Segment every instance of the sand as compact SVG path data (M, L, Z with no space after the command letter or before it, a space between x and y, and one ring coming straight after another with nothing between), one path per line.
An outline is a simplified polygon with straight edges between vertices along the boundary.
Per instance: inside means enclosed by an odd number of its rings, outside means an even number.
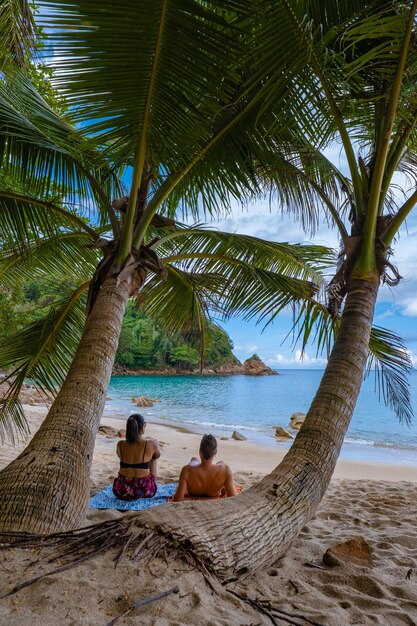
M257 625L274 623L269 618L233 595L232 591L255 600L269 602L292 617L275 616L276 623L306 626L312 622L329 626L381 624L388 626L417 624L417 468L340 461L328 491L315 517L311 520L287 554L272 567L239 583L230 583L223 587L215 582L216 594L208 585L204 577L182 561L171 557L154 559L149 565L125 558L115 570L112 554L103 555L63 573L49 576L9 598L0 600L0 624L63 625L98 624L103 626L137 600L178 585L180 592L132 612L117 623L125 626L135 624L164 626L189 625ZM278 463L283 453L247 442L219 441L219 456L230 464L238 481L247 488ZM159 465L159 480L170 483L177 478L180 468L198 449L199 435L165 425L148 423L146 434L160 441L163 452ZM319 564L327 548L359 534L371 544L374 563L373 569L351 565L320 569L305 564ZM0 551L0 595L4 594L15 584L35 575L41 566L28 564L42 557L42 549L33 553L20 550ZM116 474L118 465L115 450L117 440L99 435L93 460L92 493L107 485ZM24 445L22 441L15 449L4 445L0 450L0 468L8 463ZM123 515L115 511L90 510L87 517L90 523ZM28 407L27 413L34 432L45 413L44 407ZM120 429L120 420L104 419L102 423Z

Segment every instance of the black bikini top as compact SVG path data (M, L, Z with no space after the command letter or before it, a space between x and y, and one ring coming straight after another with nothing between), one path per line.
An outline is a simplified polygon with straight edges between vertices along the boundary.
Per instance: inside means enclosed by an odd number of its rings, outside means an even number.
M146 462L143 461L145 455L147 442L145 440L145 444L141 463L133 464L128 463L124 462L121 458L120 463L120 468L127 469L127 468L136 469L149 469L151 461L150 460ZM121 449L120 447L120 454L122 454Z

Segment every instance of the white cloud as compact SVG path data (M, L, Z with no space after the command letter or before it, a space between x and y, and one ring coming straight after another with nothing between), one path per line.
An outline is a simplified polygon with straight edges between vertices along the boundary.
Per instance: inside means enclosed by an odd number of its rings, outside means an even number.
M412 364L414 368L417 368L417 355L416 355L411 351L409 349L408 353L410 357Z
M228 232L237 232L273 241L298 243L303 242L309 242L338 248L338 237L336 231L331 229L322 221L314 238L304 232L294 217L281 212L276 203L263 199L259 199L242 208L242 207L235 203L230 214L221 219L212 220L210 224L219 229Z
M252 354L257 352L258 348L259 349L257 345L236 345L233 350L234 352L239 351L244 352L248 354Z
M312 237L303 231L293 216L281 212L276 202L264 198L253 201L243 208L238 202L233 203L231 211L219 220L211 220L211 226L229 232L237 232L274 241L289 242L309 242L328 246L337 250L339 246L337 231L328 227L324 220L320 225L317 233ZM391 288L386 285L382 285L378 297L378 303L389 303L391 311L381 314L380 319L400 315L413 317L417 316L417 244L417 210L408 217L406 224L402 226L400 233L393 245L393 255L390 260L398 269L402 279L397 287ZM341 167L345 168L344 157L339 145L335 144L329 150L327 156ZM406 182L399 177L395 182L409 195ZM400 205L404 200L400 192L397 194L397 201Z
M413 316L413 317L417 316L417 298L407 298L402 304L404 308L402 312L404 314L402 315Z
M375 316L375 319L381 320L382 319L393 317L395 314L394 310L391 308L388 309L382 313Z
M305 351L303 355L301 350L296 350L294 355L289 356L281 353L276 354L274 358L268 360L269 364L275 364L292 366L296 365L300 367L316 367L320 368L324 367L327 363L327 359L320 357L310 357Z

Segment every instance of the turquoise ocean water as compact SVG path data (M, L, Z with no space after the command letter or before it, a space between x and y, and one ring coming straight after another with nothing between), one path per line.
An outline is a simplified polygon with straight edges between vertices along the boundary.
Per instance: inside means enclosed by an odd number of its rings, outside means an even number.
M288 427L290 415L294 412L306 412L322 376L322 370L280 370L280 375L268 377L228 376L145 376L113 377L108 392L111 399L106 402L105 414L124 419L135 410L130 397L144 395L161 401L150 408L138 409L148 420L169 421L182 424L198 432L211 432L217 436L225 435L230 436L233 429L239 430L251 441L281 448L288 447L288 443L277 442L274 437L273 425ZM413 466L417 466L417 371L413 371L410 377L412 402L416 417L410 426L399 423L393 411L380 402L374 390L374 378L372 374L364 383L341 454L342 458Z

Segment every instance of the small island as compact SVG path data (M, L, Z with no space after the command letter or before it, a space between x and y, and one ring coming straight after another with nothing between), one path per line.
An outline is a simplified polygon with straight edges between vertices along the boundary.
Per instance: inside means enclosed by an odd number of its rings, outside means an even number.
M278 375L278 372L272 369L263 362L257 354L253 354L249 359L245 360L243 367L243 373L247 375L256 376L261 376Z

